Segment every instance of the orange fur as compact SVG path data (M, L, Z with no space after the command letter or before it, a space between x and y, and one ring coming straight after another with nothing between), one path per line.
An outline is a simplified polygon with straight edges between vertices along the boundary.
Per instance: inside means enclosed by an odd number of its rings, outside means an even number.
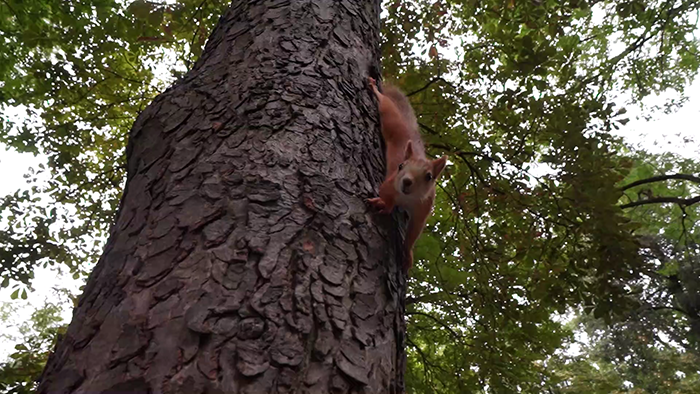
M435 196L435 181L444 168L447 156L434 160L427 160L414 113L406 96L393 86L384 85L384 93L378 91L374 79L368 78L369 84L377 98L379 107L382 134L385 141L387 170L385 180L379 188L379 196L367 201L382 213L389 214L396 205L404 208L410 215L405 241L406 251L406 260L403 265L404 272L408 272L413 262L413 246L420 235L432 210Z

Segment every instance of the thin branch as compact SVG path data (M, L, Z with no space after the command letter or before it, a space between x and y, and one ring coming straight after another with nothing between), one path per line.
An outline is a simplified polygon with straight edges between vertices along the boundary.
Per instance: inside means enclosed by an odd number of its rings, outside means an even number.
M432 128L420 122L418 122L419 126L423 128L430 133L434 135L439 135L441 134Z
M584 38L580 40L579 45L582 44L583 44L591 40L599 37L603 33L596 33L598 34L594 34L588 37Z
M661 175L648 178L636 181L629 184L620 188L623 191L631 188L637 186L650 183L664 181L672 179L679 180L684 180L700 184L700 177L692 175L686 174L669 174L665 175Z
M200 31L201 20L200 16L199 23L195 27L193 36L192 36L189 47L190 51L190 56L191 54L192 48L194 44L195 39ZM192 15L191 19L188 21L187 25L193 22L196 18L197 13L199 13L204 5L208 0L203 0ZM187 69L190 70L192 63L189 59L185 60Z
M679 237L678 241L680 242L685 235L686 239L686 249L689 245L688 246L688 241L687 234L688 234L685 221L687 219L688 215L686 211L686 207L682 205L681 204L680 208L682 212L681 219L681 223L682 231Z
M465 48L465 54L468 52L483 48L487 47L491 44L488 42L483 42L485 43L476 44L469 46L471 47Z
M406 305L410 305L410 304L422 302L428 298L432 296L438 295L440 292L436 292L434 293L430 293L420 296L414 297L412 296L406 297L405 302Z
M501 159L494 157L488 155L483 153L474 151L470 151L454 150L454 148L448 146L443 144L435 143L431 143L427 146L436 148L441 149L450 154L456 155L460 155L475 156L487 160L491 162L504 163ZM420 123L418 124L424 128L428 131L434 134L439 135L436 131Z
M435 393L436 389L433 383L433 379L430 373L432 367L443 372L448 372L443 368L438 365L433 364L423 352L421 348L411 340L410 336L406 336L406 340L408 345L412 346L417 352L422 359L424 374L426 378L428 383Z
M17 19L19 17L18 13L14 10L12 6L5 0L2 0L3 2L9 9L14 15Z
M189 25L193 22L196 17L197 13L199 13L202 9L205 4L208 0L203 0L198 6L193 13L191 17L188 21L183 27L181 31L182 31Z
M489 188L498 193L502 195L507 194L499 189L491 187L491 186L486 180L478 169L474 167L470 161L466 159L465 155L461 153L456 153L457 156L461 158L464 163L466 164L470 171L479 181L484 187Z
M680 308L676 307L660 306L655 306L657 307L652 307L648 308L649 310L656 311L668 310L680 313L687 316L691 315L686 311Z
M434 78L426 84L426 85L419 89L410 93L406 94L407 97L409 97L419 93L425 90L433 84L439 81L441 81L451 87L454 88L450 83L443 78L441 77L437 77L435 78Z
M107 72L112 74L119 78L120 78L126 81L134 83L139 85L143 85L145 81L141 80L137 80L125 77L114 71L106 67L97 67L100 69Z
M410 316L413 315L418 315L426 317L431 319L446 329L456 338L462 338L462 336L456 332L447 324L443 322L437 318L427 313L421 312L406 312L405 314Z
M685 10L683 9L694 2L690 1L687 3L682 4L678 7L672 8L667 12L666 17L659 28L653 31L653 25L648 27L633 43L620 53L611 59L604 67L610 69L614 69L620 61L626 57L629 54L639 49L658 34L664 31L668 22L675 17L678 12ZM602 72L600 71L595 74L585 79L582 84L585 85L599 77ZM662 12L668 7L673 5L673 1L668 1L663 7Z
M429 366L434 366L425 355L420 347L417 345L407 336L406 338L406 342L415 349L421 358L423 362L424 368L424 373L427 377L428 373L427 368Z
M621 209L633 208L633 207L652 204L665 203L674 203L680 205L678 206L686 207L700 202L700 196L696 196L691 198L685 199L674 197L660 197L640 200L626 204L620 206Z

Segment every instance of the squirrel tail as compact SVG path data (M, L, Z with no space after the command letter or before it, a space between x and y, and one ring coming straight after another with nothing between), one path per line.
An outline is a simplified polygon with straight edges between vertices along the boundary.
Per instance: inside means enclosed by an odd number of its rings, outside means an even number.
M419 128L416 117L409 100L405 94L396 87L385 82L382 87L383 89L382 93L393 101L401 112L404 117L414 136L419 134Z

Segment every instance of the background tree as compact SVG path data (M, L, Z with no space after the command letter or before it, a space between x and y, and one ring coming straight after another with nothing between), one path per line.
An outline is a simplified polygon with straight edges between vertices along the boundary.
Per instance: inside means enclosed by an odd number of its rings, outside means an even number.
M688 176L698 174L697 164L671 155L653 156L630 149L614 132L626 123L625 107L639 105L648 95L669 90L679 92L663 109L672 110L684 103L683 90L698 72L697 1L386 1L383 8L382 49L384 76L397 81L411 96L431 152L451 154L450 176L439 191L436 213L416 250L417 262L407 289L407 385L417 392L521 391L568 390L594 375L595 362L616 381L605 387L624 387L624 379L649 391L654 386L630 378L624 357L603 363L595 351L586 351L577 359L560 358L556 351L570 343L575 324L563 324L566 314L581 314L580 322L594 321L591 349L616 347L620 354L633 355L628 340L611 340L625 326L651 333L661 329L674 341L659 354L651 352L666 338L651 338L638 353L655 360L694 359L693 322L697 321L697 287L692 279L698 250L695 243L698 187ZM153 78L171 56L175 74L188 70L227 1L178 1L173 4L86 2L79 6L47 1L0 3L3 33L17 50L2 56L3 112L20 105L41 117L40 121L5 123L2 141L17 150L44 153L50 158L45 171L53 176L48 186L5 197L1 216L13 224L1 232L3 277L18 280L4 285L27 283L36 264L61 263L83 273L95 258L117 203L125 168L123 151L126 133L136 114L168 82ZM692 376L693 363L665 363L669 377L674 367ZM33 200L39 197L60 203L54 212Z
M16 305L5 302L0 305L0 320L4 329L0 337L5 341L17 342L7 361L0 362L0 389L4 393L33 393L36 387L36 379L41 373L46 360L50 352L54 347L61 335L65 332L66 326L62 321L60 313L63 306L57 303L47 302L39 309L33 312L29 321L19 323L11 321L16 310ZM9 334L10 328L16 328L19 333L19 338Z

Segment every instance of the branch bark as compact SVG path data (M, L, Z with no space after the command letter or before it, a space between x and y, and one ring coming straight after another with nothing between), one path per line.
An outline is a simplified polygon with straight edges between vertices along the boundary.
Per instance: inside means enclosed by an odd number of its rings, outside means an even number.
M443 82L449 86L454 88L450 83L443 78L441 77L436 77L429 81L425 86L405 95L409 97L419 93L423 91L429 87L433 84L439 81Z
M684 180L699 184L700 184L700 177L688 174L668 174L666 175L661 175L648 178L636 181L624 186L620 188L623 191L627 190L633 187L650 183L659 182L669 180Z
M659 197L640 200L625 204L619 207L623 209L631 208L644 205L664 203L672 203L677 204L682 207L686 207L700 202L700 196L690 198L686 199L674 197Z
M452 328L446 323L442 321L436 317L430 314L422 312L414 311L412 312L406 312L406 315L409 316L414 315L427 317L437 323L448 331L449 331L452 336L456 339L460 339L463 337L459 334Z

